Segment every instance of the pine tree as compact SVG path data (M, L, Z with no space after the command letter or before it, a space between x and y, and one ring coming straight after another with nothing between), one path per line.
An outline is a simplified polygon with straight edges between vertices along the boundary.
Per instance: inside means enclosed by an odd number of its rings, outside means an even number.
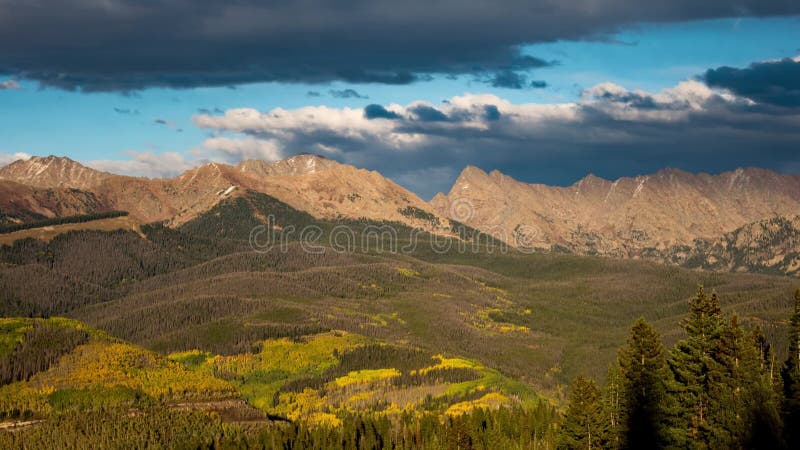
M610 448L620 448L623 429L622 424L625 409L624 400L622 372L619 362L619 357L609 367L603 394L603 405L609 431L610 444Z
M663 428L666 391L664 381L666 374L666 365L663 347L658 333L643 319L638 319L632 328L627 346L621 350L619 359L622 375L623 396L625 408L622 425L622 448L634 449L645 448L658 448L664 446Z
M717 362L715 358L725 326L717 296L714 292L710 297L706 295L702 285L689 303L689 314L682 324L687 336L672 349L668 362L672 377L668 385L670 397L667 434L671 445L678 447L707 447L711 441L712 429L709 420L709 408L711 401L709 390L709 374L716 369Z
M770 344L763 333L763 330L760 326L755 328L752 333L752 338L755 344L759 357L760 372L767 382L776 393L782 393L782 382L779 376L779 367L777 367L775 355Z
M593 449L608 448L608 429L601 398L601 392L596 383L591 379L587 379L581 375L574 380L569 397L569 403L559 437L558 448L565 449Z
M449 417L449 426L446 434L449 449L460 450L468 450L473 448L472 439L469 433L467 425L463 416Z
M755 328L747 337L754 350L755 360L756 383L750 395L751 399L747 409L747 427L744 431L744 447L750 449L776 449L781 447L781 436L780 395L776 387L774 372L774 356L760 328Z
M800 288L795 293L794 311L790 320L788 357L782 370L783 390L784 397L783 410L784 430L786 443L789 448L800 448Z
M709 444L718 448L734 448L742 446L752 423L750 411L756 408L755 400L760 381L760 362L755 342L739 326L738 317L734 316L721 334L718 347L714 355L715 363L709 372L709 413L708 417L710 436Z

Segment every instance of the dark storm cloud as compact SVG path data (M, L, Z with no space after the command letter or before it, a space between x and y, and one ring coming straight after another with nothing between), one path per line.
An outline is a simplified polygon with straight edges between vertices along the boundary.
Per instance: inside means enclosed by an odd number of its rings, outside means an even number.
M506 70L498 72L492 75L487 83L494 87L512 89L524 89L528 88L537 89L545 89L548 85L545 81L537 80L528 81L528 75L522 72Z
M540 80L534 80L530 82L530 87L536 89L543 89L547 87L548 87L548 83L544 81Z
M722 17L800 14L800 2L781 0L711 0L698 5L697 1L683 0L656 3L627 0L565 0L560 2L521 0L449 0L431 1L358 0L324 1L244 0L230 1L208 0L43 0L7 1L0 1L0 74L41 81L42 85L89 91L130 91L148 87L226 86L263 81L322 83L336 80L361 83L408 84L435 74L492 76L498 73L539 68L549 63L520 53L521 44L565 39L596 38L626 25L644 22L669 22Z
M501 115L497 106L493 105L485 105L484 107L485 113L485 117L487 121L496 121L500 119Z
M715 87L725 88L738 95L749 98L759 103L764 103L784 107L795 107L800 106L800 60L787 59L778 61L762 62L752 64L747 68L742 69L729 67L723 67L708 70L703 77L706 83Z
M393 112L388 110L382 106L377 104L369 104L364 109L364 114L365 118L370 119L400 119L401 116Z
M424 105L415 106L410 108L410 112L416 117L416 120L423 122L445 122L449 120L446 114L437 109L436 108Z
M351 98L360 99L368 99L369 97L359 93L353 89L344 89L342 90L330 90L329 92L331 96L335 98L346 99L353 99Z
M527 77L523 74L511 71L503 71L495 74L491 81L491 86L496 87L514 89L523 89L527 83Z
M672 105L668 105L661 103L657 103L653 97L647 93L631 92L627 91L622 93L614 92L604 92L600 95L597 96L597 98L614 103L623 104L638 109L646 109L650 110L659 109L678 108L685 107L687 104Z

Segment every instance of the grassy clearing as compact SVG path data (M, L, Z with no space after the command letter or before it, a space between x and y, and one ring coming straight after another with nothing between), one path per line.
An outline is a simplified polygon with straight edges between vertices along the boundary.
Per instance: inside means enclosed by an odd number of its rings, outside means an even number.
M38 240L49 241L58 235L72 231L81 230L113 231L118 230L127 230L139 233L140 225L137 221L128 216L117 217L88 221L89 222L60 224L28 229L7 233L0 234L0 245L11 245L17 240L28 238L33 238Z

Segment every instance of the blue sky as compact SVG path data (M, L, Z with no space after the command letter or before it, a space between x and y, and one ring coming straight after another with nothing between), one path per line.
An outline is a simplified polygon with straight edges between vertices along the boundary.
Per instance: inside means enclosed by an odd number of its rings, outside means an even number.
M83 161L130 159L130 152L175 152L183 154L201 146L212 135L236 135L228 129L200 129L191 118L204 108L213 116L232 108L252 108L264 112L276 108L293 109L316 105L361 108L369 104L390 105L426 101L434 105L463 93L493 94L514 104L577 102L584 90L600 83L611 82L630 90L642 90L654 93L701 75L708 69L724 66L743 68L754 62L791 57L800 54L800 17L750 18L709 20L667 24L629 25L621 31L595 40L561 41L524 46L522 53L556 64L527 71L531 79L547 82L546 88L509 89L491 86L470 73L453 76L435 75L432 80L400 85L347 83L339 81L320 83L259 83L222 87L200 87L187 89L147 88L130 93L69 91L55 87L40 87L37 81L20 79L21 89L0 90L0 154L26 153L34 155L57 154ZM362 98L338 98L330 92L354 89ZM286 148L287 153L311 151L315 148ZM465 159L456 164L462 166L473 162ZM526 181L538 181L534 172ZM15 76L0 76L0 83ZM445 176L452 178L452 170ZM312 91L320 96L309 96Z

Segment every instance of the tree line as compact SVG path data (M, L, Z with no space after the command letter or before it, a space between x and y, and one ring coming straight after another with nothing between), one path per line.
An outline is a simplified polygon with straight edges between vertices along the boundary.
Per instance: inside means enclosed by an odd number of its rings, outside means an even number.
M208 449L231 448L274 449L409 449L486 449L552 449L555 437L554 420L556 413L553 407L543 404L537 408L523 409L475 410L466 414L440 419L437 415L408 413L394 418L376 414L359 414L343 417L342 425L335 427L310 425L305 423L275 422L263 424L230 424L200 411L176 411L160 408L132 413L126 410L105 410L86 413L70 412L32 427L12 432L0 432L0 448L120 448L159 449L163 448Z
M689 313L681 324L686 336L671 348L666 349L655 329L643 319L637 320L631 329L626 345L620 349L603 388L590 378L579 376L572 383L568 405L558 437L558 447L566 449L627 449L660 448L715 449L761 449L800 448L800 288L795 292L793 313L790 320L789 356L783 364L778 363L760 328L744 329L736 316L729 317L722 313L717 293L708 295L701 286L689 303Z
M123 211L110 211L106 212L51 218L24 223L4 224L0 225L0 234L10 233L12 232L35 228L75 223L83 223L98 220L118 217L127 216L129 212Z
M34 321L30 330L25 333L21 341L10 354L0 356L0 386L17 381L27 381L32 375L47 369L63 355L68 353L78 346L87 342L89 338L89 334L85 331L67 327L50 326L39 321Z

